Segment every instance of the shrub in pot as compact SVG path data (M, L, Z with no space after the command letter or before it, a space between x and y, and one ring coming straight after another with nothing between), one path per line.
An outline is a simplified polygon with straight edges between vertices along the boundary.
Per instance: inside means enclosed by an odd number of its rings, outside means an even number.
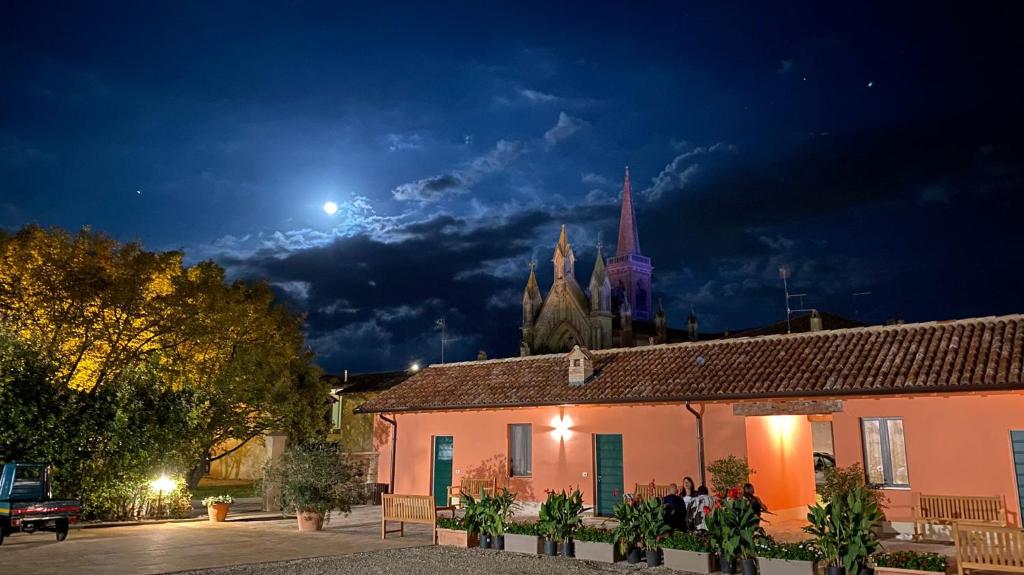
M225 522L230 506L233 502L233 498L229 495L220 495L216 496L207 497L202 500L202 505L206 507L208 511L209 520L212 522Z
M736 572L735 568L738 560L744 575L752 575L756 572L755 549L755 538L765 535L760 525L760 521L749 501L744 498L727 498L707 516L705 521L712 545L719 557L722 572L729 574Z
M552 544L563 543L563 556L570 557L574 555L573 535L582 523L583 504L582 495L578 488L568 492L564 490L559 492L549 491L546 501L541 505L538 524L547 540L545 544L545 554L552 555Z
M542 553L542 543L543 539L539 533L539 529L536 522L510 522L505 527L505 550L511 552L531 554L536 555Z
M884 518L876 499L866 486L855 486L847 492L834 496L830 501L810 507L807 519L810 524L803 529L816 538L816 542L827 564L828 575L858 574L866 565L867 557L876 551L879 545L878 538L872 527Z
M637 506L639 531L641 537L640 542L644 549L649 567L655 567L661 564L661 553L660 542L671 530L665 520L664 507L657 498L649 498L641 501Z
M676 532L664 539L661 543L664 565L670 569L706 575L719 571L718 561L708 534L701 531L693 532Z
M438 545L465 548L477 545L478 541L477 536L469 531L466 522L460 518L449 518L438 518L435 532L436 542Z
M818 563L822 557L821 551L813 540L789 543L780 543L769 537L759 538L756 544L756 552L758 559L758 564L761 575L815 575Z
M505 531L507 526L519 505L515 502L515 496L507 488L503 488L502 492L492 496L484 495L481 500L483 504L483 512L482 525L483 529L491 538L491 547L500 550L505 548Z
M641 550L640 543L643 536L640 526L639 507L639 499L628 497L613 507L613 514L618 523L613 532L621 554L627 557L627 562L634 565L641 560Z
M581 526L574 534L575 557L578 559L589 560L607 563L613 563L620 560L622 556L616 543L616 535L613 530L601 527Z
M490 548L491 537L486 529L489 521L491 504L489 496L484 494L478 499L464 493L461 497L465 511L462 520L467 531L470 535L474 536L477 543L480 548Z
M731 455L708 464L707 470L711 477L710 486L713 494L722 497L731 490L738 489L749 480L750 475L754 473L745 459Z
M324 523L329 522L332 510L348 515L352 505L361 501L364 495L364 485L359 470L337 444L321 442L294 445L286 449L278 461L265 465L262 485L265 493L273 496L274 502L287 512L296 513L300 532L321 530Z
M910 550L876 554L871 557L876 575L933 575L937 573L945 573L948 566L947 558L936 553L923 553Z

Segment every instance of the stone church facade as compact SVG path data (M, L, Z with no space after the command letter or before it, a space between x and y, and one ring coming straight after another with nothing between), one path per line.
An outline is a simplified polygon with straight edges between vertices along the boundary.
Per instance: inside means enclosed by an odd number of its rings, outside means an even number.
M533 263L523 296L521 356L568 351L578 344L590 350L669 342L665 313L661 307L654 312L651 285L653 267L650 259L641 253L636 219L627 167L623 186L618 237L615 255L606 260L599 245L593 271L585 291L575 276L575 256L563 224L552 260L554 268L553 283L545 297L540 290ZM692 330L696 329L695 318L691 318Z

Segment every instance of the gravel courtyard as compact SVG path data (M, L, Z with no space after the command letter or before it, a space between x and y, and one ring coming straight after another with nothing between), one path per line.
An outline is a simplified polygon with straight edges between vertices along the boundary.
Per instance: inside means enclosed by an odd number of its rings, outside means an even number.
M435 546L427 546L354 554L341 557L326 557L269 563L253 564L224 568L185 572L192 575L316 575L351 574L384 575L473 574L560 575L634 572L641 567L624 564L609 565L555 557L543 557L474 549L459 549Z

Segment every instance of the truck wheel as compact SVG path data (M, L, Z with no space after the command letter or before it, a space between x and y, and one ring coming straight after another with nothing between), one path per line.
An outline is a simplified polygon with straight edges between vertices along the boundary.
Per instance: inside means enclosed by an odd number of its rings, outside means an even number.
M56 539L59 543L63 541L67 538L69 531L69 523L65 520L61 521L58 521L56 527Z

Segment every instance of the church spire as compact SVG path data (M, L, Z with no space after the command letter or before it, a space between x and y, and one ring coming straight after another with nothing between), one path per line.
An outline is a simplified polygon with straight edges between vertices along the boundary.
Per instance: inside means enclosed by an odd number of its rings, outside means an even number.
M523 322L524 326L528 326L532 325L543 304L543 298L537 281L535 272L536 262L532 260L530 262L530 272L527 284L524 289L523 300Z
M639 243L636 219L633 204L628 166L626 166L622 198L617 248L616 256L641 255Z
M554 265L554 277L555 283L568 277L574 277L574 271L575 257L572 249L567 239L567 233L565 223L561 227L560 237L552 260Z
M611 308L610 299L610 294L611 288L605 266L602 250L602 245L598 242L597 249L597 254L589 286L591 305L592 312L610 312Z

